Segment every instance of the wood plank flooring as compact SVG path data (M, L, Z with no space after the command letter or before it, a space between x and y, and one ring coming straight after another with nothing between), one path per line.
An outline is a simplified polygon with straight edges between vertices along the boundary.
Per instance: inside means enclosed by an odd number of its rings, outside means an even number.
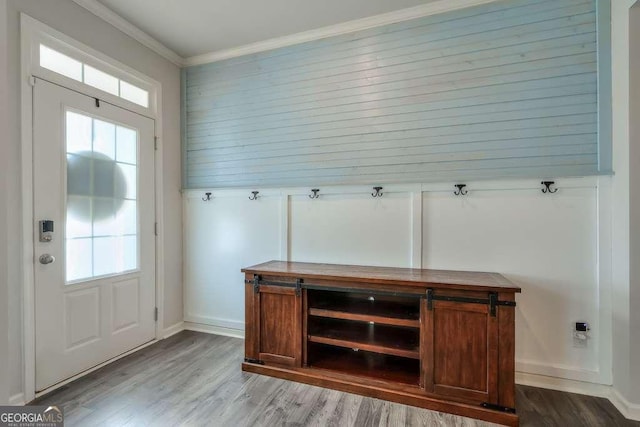
M232 427L255 426L423 426L488 427L494 424L317 387L241 372L240 367L244 353L243 340L186 331L137 352L73 382L33 402L37 404L50 404L64 407L66 426L228 426ZM624 419L608 400L523 386L517 386L517 409L523 426L640 426Z

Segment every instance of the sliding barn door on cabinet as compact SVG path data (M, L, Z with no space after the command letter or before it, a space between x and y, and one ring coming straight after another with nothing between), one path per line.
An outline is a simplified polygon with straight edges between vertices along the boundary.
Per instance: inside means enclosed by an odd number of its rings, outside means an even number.
M423 300L423 342L426 353L423 362L424 382L425 390L439 395L494 405L498 403L498 319L488 304L463 301L469 297L456 300L455 296L448 300ZM478 295L478 300L487 300L487 294Z
M296 287L294 283L289 286L259 284L247 275L245 296L252 308L247 307L245 312L247 329L247 334L245 342L248 358L256 361L296 367L301 366L302 344L302 300L300 287Z

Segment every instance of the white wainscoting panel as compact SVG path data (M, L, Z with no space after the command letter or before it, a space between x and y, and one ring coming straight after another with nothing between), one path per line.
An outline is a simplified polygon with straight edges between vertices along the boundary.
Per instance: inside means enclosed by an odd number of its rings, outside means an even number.
M374 198L367 192L356 194L340 194L323 195L317 199L313 200L306 196L291 196L289 211L289 236L290 260L296 261L363 265L411 267L411 243L412 209L410 193L386 193L381 198Z
M597 269L597 189L593 188L562 188L557 194L545 195L538 188L506 190L472 191L466 196L455 196L450 192L423 193L423 268L492 271L500 272L523 288L523 292L517 296L516 343L517 370L532 373L597 382L599 377L599 295ZM572 328L576 321L588 321L591 327L586 348L576 348L573 343Z
M280 259L281 199L279 195L271 196L261 196L255 201L248 200L248 193L239 195L217 198L215 194L210 202L202 202L200 192L185 200L185 284L185 321L239 330L244 329L244 278L240 268L274 259Z
M453 196L453 183L406 186L385 186L382 198L371 198L371 187L322 187L318 199L309 199L309 189L261 189L258 201L248 201L250 190L222 189L212 190L213 198L208 202L201 201L206 190L185 192L185 321L241 336L244 328L244 303L242 267L274 259L314 262L409 267L487 271L501 272L523 288L517 297L516 340L516 367L519 372L603 384L607 384L611 369L609 332L610 307L606 297L608 287L606 263L599 263L598 252L601 245L606 246L606 227L598 223L598 180L586 178L557 180L558 194L542 194L539 180L512 180L467 182L467 196ZM574 346L572 329L576 321L588 321L591 327L586 347Z

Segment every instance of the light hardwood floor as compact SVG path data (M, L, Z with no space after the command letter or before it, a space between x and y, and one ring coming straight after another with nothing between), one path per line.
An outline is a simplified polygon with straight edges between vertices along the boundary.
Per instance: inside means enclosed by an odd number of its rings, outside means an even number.
M66 426L292 426L443 426L486 427L494 424L336 391L243 372L239 369L244 353L243 340L186 331L137 352L71 383L32 403L64 406ZM517 386L517 409L523 426L640 426L624 419L609 401L602 399L529 387Z

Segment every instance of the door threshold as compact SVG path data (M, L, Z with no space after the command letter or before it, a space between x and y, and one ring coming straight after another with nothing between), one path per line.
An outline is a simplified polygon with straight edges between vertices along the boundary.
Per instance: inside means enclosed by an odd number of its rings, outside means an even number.
M116 361L154 344L161 340L154 339L153 340L134 348L86 370L51 386L41 391L35 393L35 400L58 389L59 388L102 368ZM31 403L30 401L27 405Z

